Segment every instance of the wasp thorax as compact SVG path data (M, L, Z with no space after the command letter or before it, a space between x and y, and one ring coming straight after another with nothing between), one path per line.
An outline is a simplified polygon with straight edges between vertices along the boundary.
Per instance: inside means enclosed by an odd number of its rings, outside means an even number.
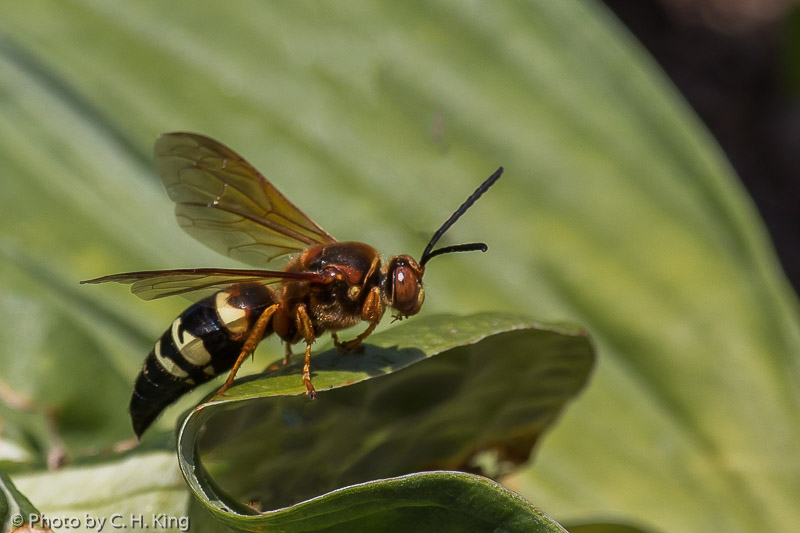
M424 299L424 292L421 279L425 270L412 257L405 255L394 257L390 262L387 277L390 284L389 291L391 298L391 306L403 316L418 314Z

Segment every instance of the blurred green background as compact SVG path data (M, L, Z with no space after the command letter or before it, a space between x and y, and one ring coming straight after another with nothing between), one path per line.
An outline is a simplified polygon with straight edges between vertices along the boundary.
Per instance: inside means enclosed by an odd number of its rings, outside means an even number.
M448 242L486 241L490 252L436 259L426 276L426 312L520 311L541 320L578 322L591 332L599 347L598 367L588 389L542 442L530 467L504 482L561 522L613 518L664 531L787 531L800 520L800 423L798 307L753 207L717 147L654 63L605 8L591 1L339 3L289 2L135 2L37 0L0 6L0 383L3 465L25 491L26 472L41 469L46 457L113 459L113 443L131 437L126 410L131 383L154 339L187 304L181 300L143 303L119 287L78 287L78 280L121 271L194 266L236 266L181 233L151 163L151 145L160 132L193 130L220 140L245 156L321 226L339 239L371 242L385 254L420 253L431 233L472 189L501 164L505 177L448 233ZM266 341L259 351L262 362L281 355L279 343ZM154 468L173 484L181 481L160 462ZM176 409L159 422L164 431L173 426Z

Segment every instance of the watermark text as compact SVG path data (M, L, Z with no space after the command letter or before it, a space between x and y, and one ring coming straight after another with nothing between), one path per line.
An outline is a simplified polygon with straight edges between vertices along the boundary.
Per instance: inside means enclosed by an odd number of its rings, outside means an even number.
M34 529L51 529L55 531L82 530L96 531L97 533L129 529L136 530L150 529L155 531L162 530L176 530L185 533L190 530L190 520L188 516L177 516L164 513L153 513L149 514L135 513L115 513L108 516L100 516L87 513L83 515L60 515L32 514L25 516L21 514L16 514L11 517L11 525L18 528L27 522Z

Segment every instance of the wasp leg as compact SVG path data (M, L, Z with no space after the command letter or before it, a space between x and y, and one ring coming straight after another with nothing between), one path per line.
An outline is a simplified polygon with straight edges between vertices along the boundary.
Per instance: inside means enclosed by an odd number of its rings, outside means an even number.
M241 351L224 384L215 394L211 399L212 400L222 395L233 383L235 376L241 365L248 355L253 353L258 344L262 339L267 326L274 314L280 306L280 304L275 304L265 309L251 329L246 338Z
M340 342L335 332L332 335L334 344L341 353L347 353L360 345L374 330L384 314L385 307L381 298L379 287L374 287L366 297L362 309L361 318L370 323L366 330L355 338L344 342Z
M307 389L306 394L311 399L316 399L316 391L311 381L310 372L310 358L311 344L307 344L305 352L303 372L303 376L302 380Z
M290 360L293 354L292 353L291 343L287 342L285 344L285 355L283 363L284 366L288 366L290 364Z
M306 393L309 398L316 399L316 391L311 381L310 372L310 358L311 346L315 339L312 323L308 315L304 304L299 304L296 309L296 319L298 330L304 338L306 345L302 381L307 390Z
M365 339L373 332L378 323L376 322L372 322L365 331L353 339L343 342L339 340L335 332L332 335L334 344L339 351L343 354L347 353L358 347L362 342Z

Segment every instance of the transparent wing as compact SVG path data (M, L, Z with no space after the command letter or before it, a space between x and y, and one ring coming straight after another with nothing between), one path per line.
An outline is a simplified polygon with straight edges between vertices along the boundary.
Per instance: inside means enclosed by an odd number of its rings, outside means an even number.
M131 272L105 276L80 282L92 284L110 282L131 284L131 292L144 300L149 300L176 295L191 295L195 299L227 288L233 285L259 284L266 285L278 283L284 280L298 280L323 283L328 279L324 273L306 272L292 272L257 270L223 269L213 269L200 268L196 269L181 269Z
M255 266L263 266L283 255L300 251L313 244L337 242L334 238L315 223L283 195L249 163L236 153L219 142L201 135L180 132L161 135L155 143L155 161L158 172L170 197L176 204L176 216L180 225L194 238L218 252Z

